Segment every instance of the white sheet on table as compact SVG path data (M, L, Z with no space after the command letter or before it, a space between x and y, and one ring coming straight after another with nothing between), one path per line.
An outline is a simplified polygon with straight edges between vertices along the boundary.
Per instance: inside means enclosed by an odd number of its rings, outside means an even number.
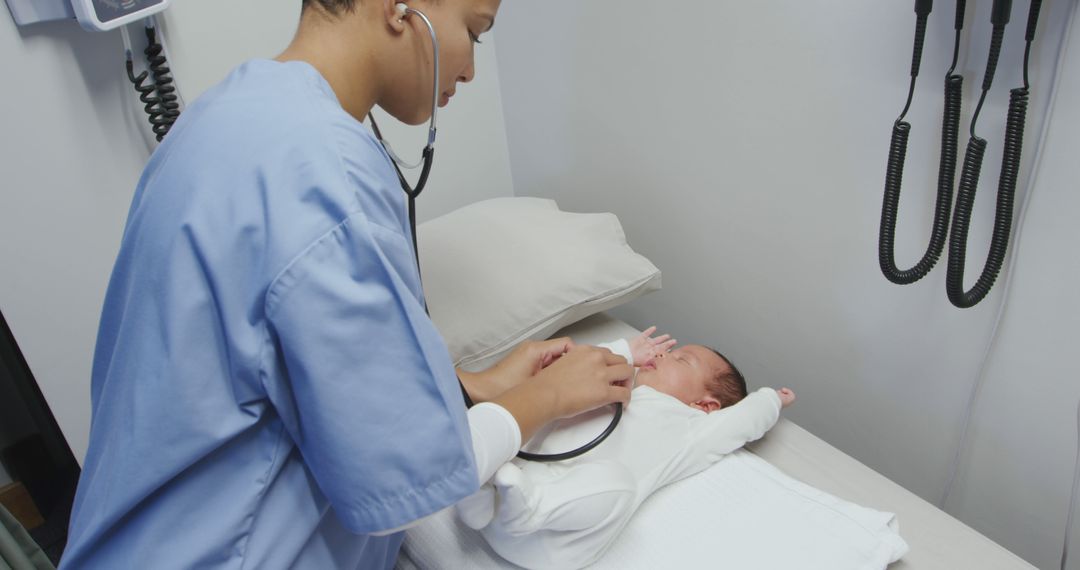
M791 478L749 451L739 450L699 474L662 489L644 503L610 550L591 569L629 569L722 567L740 569L879 569L900 558L908 549L893 514L866 508L833 496ZM451 512L445 512L408 532L399 567L429 570L506 568L512 566L492 551L479 534L457 521Z

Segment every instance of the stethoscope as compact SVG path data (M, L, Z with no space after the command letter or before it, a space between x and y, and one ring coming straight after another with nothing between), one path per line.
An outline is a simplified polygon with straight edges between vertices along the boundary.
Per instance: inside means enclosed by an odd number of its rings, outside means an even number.
M415 201L426 185L433 161L436 132L436 119L439 97L439 46L434 26L424 13L403 3L399 3L394 6L402 19L411 14L417 15L427 27L432 41L434 56L434 72L432 106L427 145L423 149L421 162L410 164L402 160L392 149L389 143L384 140L372 114L368 114L375 135L388 154L397 173L403 190L408 198L408 213L411 233L418 271L419 267L415 210ZM576 449L567 452L554 454L542 454L519 451L517 456L523 459L542 462L550 462L566 460L584 454L597 446L611 434L621 419L623 408L622 403L616 403L614 417L605 430L590 442ZM420 175L415 187L411 186L404 176L401 167L412 169L422 167ZM459 384L467 407L475 405L459 380Z
M396 154L389 143L383 139L372 112L368 115L375 135L390 157L402 187L408 198L409 221L418 270L419 264L416 232L415 201L425 187L428 179L433 161L439 93L440 64L438 40L433 25L425 14L402 3L398 3L395 7L400 16L399 21L412 13L421 18L429 31L433 47L434 67L432 106L427 143L422 152L421 161L415 164L408 164ZM413 169L423 166L415 188L410 185L402 172L401 167Z

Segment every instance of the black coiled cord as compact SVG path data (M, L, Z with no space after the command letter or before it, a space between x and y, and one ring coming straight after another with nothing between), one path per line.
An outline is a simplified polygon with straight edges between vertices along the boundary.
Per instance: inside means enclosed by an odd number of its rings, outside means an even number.
M148 26L146 32L148 44L144 51L149 69L136 76L134 72L134 65L130 55L126 61L126 69L128 78L139 94L140 101L144 104L144 110L158 142L162 141L180 115L180 107L173 78L164 53L164 47L158 42L155 28ZM154 83L148 85L148 80L152 74Z
M160 107L160 99L157 95L155 86L146 84L150 73L144 71L137 76L134 75L134 63L129 57L126 62L126 68L127 76L134 86L135 90L139 93L139 99L144 105L144 111L148 115L151 125L158 121L161 114Z
M910 269L900 270L895 263L895 232L899 199L910 125L904 121L898 120L894 125L887 168L879 238L879 261L883 274L892 282L898 284L914 283L929 273L939 259L947 237L955 176L961 102L962 76L949 74L945 80L945 98L936 205L930 240L923 257Z
M969 308L981 301L990 291L1004 262L1012 226L1013 205L1017 180L1021 162L1023 137L1029 97L1028 69L1031 49L1042 0L1032 0L1029 12L1024 60L1024 86L1010 91L1010 102L1008 110L995 218L989 252L981 274L972 288L966 292L963 287L968 230L987 141L975 135L975 125L992 81L1002 42L1004 27L1008 20L1008 2L995 2L995 18L990 52L980 100L971 123L971 135L965 156L950 237L946 282L946 290L950 302L960 308ZM998 6L1005 7L999 12Z
M993 34L980 98L971 122L969 143L965 155L951 228L949 221L955 170L961 99L962 77L953 74L957 61L964 10L964 0L957 0L955 25L956 33L952 66L946 75L941 157L939 165L938 194L930 242L921 260L910 269L902 270L895 265L895 230L899 197L911 124L902 120L911 105L925 34L926 20L931 8L930 0L916 0L917 21L909 93L904 110L894 124L887 166L879 239L879 263L885 277L896 284L911 284L926 275L939 259L947 235L949 239L949 260L947 265L946 288L949 301L959 308L973 307L989 293L1004 262L1011 230L1014 196L1020 165L1030 86L1028 76L1030 53L1042 0L1031 0L1027 26L1024 62L1024 87L1011 90L1009 104L994 226L989 252L982 273L970 291L964 291L963 286L969 225L987 142L975 134L975 126L993 80L1011 9L1011 0L995 0L992 10Z
M144 51L148 64L149 70L153 78L159 101L160 114L156 121L150 120L159 143L169 131L180 115L180 109L173 78L164 53L164 46L156 40L156 27L146 27L146 33L148 44Z
M958 0L956 5L955 38L952 64L945 77L945 95L937 197L930 241L922 258L910 269L900 270L895 263L895 233L903 172L911 125L903 119L910 107L920 63L930 5L916 4L917 19L911 73L911 83L906 104L900 116L894 123L887 165L879 238L879 265L886 278L897 285L914 283L928 274L940 258L948 233L956 166L956 159L962 98L962 77L953 73L957 63L965 4L964 0Z
M946 289L950 302L961 308L968 308L978 303L989 293L1003 264L1011 231L1014 197L1021 157L1023 137L1029 95L1027 87L1010 91L1010 103L1008 112L995 218L989 251L982 273L973 287L967 292L963 288L968 230L987 141L976 136L970 138L965 158L957 198L950 239L948 269L946 279Z

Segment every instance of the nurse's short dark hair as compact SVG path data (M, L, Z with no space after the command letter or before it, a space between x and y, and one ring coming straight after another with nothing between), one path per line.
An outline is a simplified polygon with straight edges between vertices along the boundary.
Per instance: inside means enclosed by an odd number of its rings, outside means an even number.
M351 12L360 0L302 0L302 11L314 6L319 6L326 12L332 15L338 15L345 12Z
M725 356L718 351L710 348L717 356L727 364L727 369L718 369L713 377L707 383L706 388L709 394L721 402L721 407L726 408L737 403L746 397L748 393L745 378L735 365Z

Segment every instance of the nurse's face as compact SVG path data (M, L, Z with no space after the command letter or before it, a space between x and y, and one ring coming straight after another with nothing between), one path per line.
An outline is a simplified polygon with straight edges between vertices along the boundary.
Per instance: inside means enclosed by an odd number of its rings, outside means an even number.
M426 15L434 27L439 45L440 71L438 90L440 107L446 106L455 94L458 83L470 82L475 75L474 54L476 43L493 25L501 0L412 0L405 3ZM385 92L379 103L384 110L407 124L420 124L430 119L434 60L429 30L420 17L410 13L403 21L404 28L397 45L404 52L394 59L397 63Z

